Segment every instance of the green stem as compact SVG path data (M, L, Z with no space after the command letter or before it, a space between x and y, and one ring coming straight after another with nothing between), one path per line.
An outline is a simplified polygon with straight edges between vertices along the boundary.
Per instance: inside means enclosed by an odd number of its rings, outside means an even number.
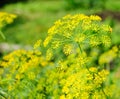
M81 53L83 52L81 47L79 43L77 43L80 50L80 54Z
M106 69L109 71L110 71L110 65L107 63Z
M105 95L106 99L109 99L105 92L104 92L103 88L103 84L101 84L101 88L104 95Z
M0 34L4 40L6 39L4 35L0 29Z

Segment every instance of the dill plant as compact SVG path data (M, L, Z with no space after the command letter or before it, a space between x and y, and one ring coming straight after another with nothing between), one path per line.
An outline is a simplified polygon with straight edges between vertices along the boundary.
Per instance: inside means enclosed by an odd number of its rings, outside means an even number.
M1 90L0 94L2 98L3 97L12 99L13 98L32 99L36 98L37 99L105 99L112 98L113 95L117 97L118 96L112 92L115 88L109 81L107 78L109 74L109 70L103 68L102 64L109 61L103 59L106 55L104 54L100 56L98 64L95 63L95 57L98 57L98 52L93 50L89 54L88 50L89 48L93 49L101 47L111 47L111 34L112 30L110 26L102 24L100 17L95 15L87 16L83 14L77 14L75 15L68 15L57 21L55 23L48 31L48 35L44 41L40 40L36 42L32 51L28 51L22 50L15 51L3 57L3 58L0 62L1 66L0 79L0 86ZM114 47L113 57L114 58L116 57L117 49L118 48Z

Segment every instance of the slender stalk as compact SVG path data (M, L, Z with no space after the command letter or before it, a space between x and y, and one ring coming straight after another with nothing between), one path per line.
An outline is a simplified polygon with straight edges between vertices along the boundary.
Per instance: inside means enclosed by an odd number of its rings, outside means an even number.
M0 29L0 34L4 40L6 39L4 35Z
M110 65L107 63L106 69L109 71L110 71Z
M83 51L79 43L77 41L78 46L80 50L80 53L84 52Z

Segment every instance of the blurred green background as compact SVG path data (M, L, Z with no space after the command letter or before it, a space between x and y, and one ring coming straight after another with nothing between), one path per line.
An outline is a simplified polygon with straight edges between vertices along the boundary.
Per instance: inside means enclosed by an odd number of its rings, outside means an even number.
M44 40L45 36L46 38L48 28L52 26L56 20L66 15L67 14L72 14L81 13L89 15L91 14L95 14L100 15L103 19L104 20L103 22L110 25L113 29L113 32L112 37L113 45L115 44L119 45L120 43L120 30L119 32L120 26L120 0L3 0L5 1L0 1L1 2L0 5L1 6L0 11L3 11L16 14L18 16L12 24L8 25L2 30L6 37L6 41L1 38L0 39L0 43L7 42L5 43L12 44L16 44L25 46L28 45L33 46L33 45L36 41L36 40L40 39L40 38Z

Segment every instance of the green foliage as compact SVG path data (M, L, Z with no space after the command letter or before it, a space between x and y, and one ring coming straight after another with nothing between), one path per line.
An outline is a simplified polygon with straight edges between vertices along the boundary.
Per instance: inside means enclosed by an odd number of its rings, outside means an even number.
M111 34L112 30L110 26L102 24L99 16L92 15L88 16L81 14L77 14L75 15L68 15L57 21L55 23L48 31L48 35L44 41L40 40L37 41L34 46L34 49L30 51L22 50L18 50L11 53L3 57L3 58L0 62L0 89L1 89L0 93L0 97L8 98L13 99L11 98L33 99L33 98L40 99L53 99L51 98L60 99L91 99L108 99L112 99L113 95L117 99L119 98L119 89L116 90L116 93L114 93L116 86L112 79L108 78L109 73L110 71L104 68L102 64L107 63L118 57L118 51L119 53L118 47L114 47L109 51L105 53L99 57L99 51L97 51L101 46L110 48L111 44ZM110 52L114 56L108 61L101 61L101 59L106 59L106 57ZM94 50L87 51L89 48ZM100 61L101 63L96 63L96 61Z
M120 5L119 7L120 3L120 0L114 0L116 1L112 0L107 0L106 5L106 9L114 11L120 11Z
M67 7L72 9L81 7L82 8L100 8L105 9L106 4L107 0L96 0L98 1L94 0L65 0L68 5L67 6Z

